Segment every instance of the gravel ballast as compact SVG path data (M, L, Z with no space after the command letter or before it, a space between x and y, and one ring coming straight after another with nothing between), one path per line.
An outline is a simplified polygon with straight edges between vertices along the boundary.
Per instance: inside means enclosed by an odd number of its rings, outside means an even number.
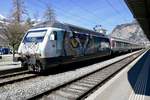
M67 72L61 73L54 75L44 76L40 76L36 78L20 82L6 85L2 87L0 87L0 100L6 100L4 99L14 100L18 100L27 99L35 95L35 94L39 94L43 92L58 86L59 85L60 85L74 79L86 74L93 71L108 65L113 62L118 61L116 60L122 59L128 56L134 54L132 53L121 56L103 62L91 65L83 68L77 69L73 71L69 71ZM139 51L134 52L135 53Z

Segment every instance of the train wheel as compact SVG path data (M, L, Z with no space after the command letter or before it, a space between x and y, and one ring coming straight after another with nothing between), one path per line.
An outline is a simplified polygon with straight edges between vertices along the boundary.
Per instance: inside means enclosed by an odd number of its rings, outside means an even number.
M42 68L41 64L38 62L37 62L35 66L35 72L41 73L43 71Z
M27 67L29 65L25 62L21 62L21 67Z

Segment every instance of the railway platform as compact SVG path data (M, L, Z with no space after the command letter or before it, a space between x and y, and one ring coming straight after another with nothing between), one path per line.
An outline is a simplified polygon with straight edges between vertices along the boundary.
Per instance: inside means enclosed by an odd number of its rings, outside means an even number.
M0 60L0 74L4 71L8 71L9 70L21 68L21 62L14 62L12 59L12 55L1 55L2 57Z
M85 99L88 100L150 100L150 50L149 50L140 56L135 60L131 63L124 69L120 72L114 77L109 81L101 87L98 89L87 98Z
M7 62L0 62L0 71L6 70L10 69L17 68L21 67L21 63L19 62L14 62L11 61Z

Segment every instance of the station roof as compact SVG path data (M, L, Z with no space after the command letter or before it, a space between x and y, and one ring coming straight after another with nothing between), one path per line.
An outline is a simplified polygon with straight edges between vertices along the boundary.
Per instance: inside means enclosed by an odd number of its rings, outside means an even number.
M150 40L150 0L124 0L132 13L134 17L139 23L143 30L149 40Z

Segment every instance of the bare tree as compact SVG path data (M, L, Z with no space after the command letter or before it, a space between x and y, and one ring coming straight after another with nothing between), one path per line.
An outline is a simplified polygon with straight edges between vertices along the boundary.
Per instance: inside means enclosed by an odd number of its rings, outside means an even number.
M32 21L30 17L28 17L25 22L24 26L26 26L23 28L27 29L31 28L31 26L32 28L35 23L35 21Z
M20 43L22 37L26 30L31 27L30 19L27 19L25 23L25 21L23 21L23 16L26 12L25 11L24 4L23 0L12 0L13 2L13 11L9 20L10 21L4 22L6 23L0 24L0 25L3 29L3 33L2 34L6 37L9 44L13 49L13 57L14 59L15 51Z
M51 7L50 5L46 5L46 9L44 15L45 21L48 21L52 23L56 21L55 16L56 18L54 11Z
M40 16L39 15L39 11L35 11L33 15L35 23L36 22L38 22Z
M13 2L13 14L12 12L13 21L17 22L15 23L20 23L22 18L23 14L26 14L26 10L24 5L24 1L22 0L12 0Z
M6 23L2 25L3 29L2 34L6 37L7 41L9 44L9 45L13 50L13 58L14 60L15 53L15 49L16 51L18 47L23 36L23 32L24 34L25 32L29 27L27 24L13 23Z

